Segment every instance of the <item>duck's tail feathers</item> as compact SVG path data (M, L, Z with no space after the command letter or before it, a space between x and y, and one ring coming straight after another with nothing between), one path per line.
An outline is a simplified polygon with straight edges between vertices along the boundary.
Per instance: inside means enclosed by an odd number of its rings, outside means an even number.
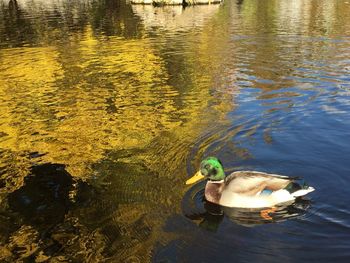
M298 197L303 196L309 193L314 191L315 189L312 187L308 186L307 188L303 188L292 193L290 194L294 197Z

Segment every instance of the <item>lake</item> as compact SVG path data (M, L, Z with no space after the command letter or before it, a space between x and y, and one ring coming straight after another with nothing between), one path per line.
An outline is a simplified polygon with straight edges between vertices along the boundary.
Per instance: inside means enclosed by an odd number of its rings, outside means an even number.
M350 162L350 2L346 0L228 0L219 5L159 7L136 5L120 0L0 0L0 262L314 262L349 262L350 258ZM252 212L227 210L204 201L204 182L188 187L184 182L197 171L201 160L208 156L216 156L223 162L226 171L251 170L301 177L316 190L303 199L273 216L272 220L264 220Z

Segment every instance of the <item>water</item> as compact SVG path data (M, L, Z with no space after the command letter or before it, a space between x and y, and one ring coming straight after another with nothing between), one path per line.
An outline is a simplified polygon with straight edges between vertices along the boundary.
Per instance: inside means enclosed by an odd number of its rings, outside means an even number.
M290 262L348 262L350 258L349 160L350 154L350 5L346 0L309 1L265 0L226 1L221 5L155 8L148 6L132 6L122 1L58 0L2 1L0 8L0 261L52 262L61 261L84 262L279 262L283 260ZM197 170L200 160L210 154L221 158L227 172L243 169L255 170L302 177L316 189L308 198L276 212L270 220L262 220L258 214L212 206L203 200L203 183L190 187L184 185L185 180Z

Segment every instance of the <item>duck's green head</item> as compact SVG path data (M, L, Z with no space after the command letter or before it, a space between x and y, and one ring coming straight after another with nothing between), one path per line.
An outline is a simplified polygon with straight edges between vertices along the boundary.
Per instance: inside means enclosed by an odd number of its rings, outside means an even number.
M186 184L192 184L200 180L205 178L211 181L220 181L225 179L225 175L224 170L222 164L217 158L213 157L208 157L201 162L200 169L195 175L186 181Z

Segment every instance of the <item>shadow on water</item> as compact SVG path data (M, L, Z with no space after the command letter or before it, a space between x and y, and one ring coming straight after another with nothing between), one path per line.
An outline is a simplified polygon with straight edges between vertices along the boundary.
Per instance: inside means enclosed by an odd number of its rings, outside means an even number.
M8 195L7 199L9 211L6 212L7 218L13 221L14 225L19 226L19 228L14 228L9 235L10 245L4 250L8 252L1 256L7 260L13 259L32 260L41 260L53 255L62 249L79 236L79 228L74 220L70 222L71 219L67 219L67 215L78 206L84 206L94 197L96 193L91 186L84 182L75 179L65 170L65 166L61 164L57 164L45 163L46 164L35 165L31 167L29 174L25 177L23 186ZM31 243L31 246L26 246L27 243Z
M133 190L132 184L125 186L125 176L136 183L140 175L146 172L145 167L138 163L125 163L120 159L129 157L130 153L116 151L108 154L113 161L107 159L94 166L96 173L101 172L101 174L87 181L83 181L74 177L66 170L66 166L62 164L48 163L32 165L23 179L23 185L7 195L0 208L0 245L5 244L4 248L0 246L0 262L13 262L20 260L31 262L49 259L54 260L63 260L77 262L99 262L108 258L112 258L112 262L122 262L128 259L131 253L126 253L127 249L134 250L135 242L140 243L147 241L151 234L151 229L148 222L148 216L140 203L145 201L146 196L139 190ZM29 159L41 157L36 152ZM1 185L7 186L9 181L1 181ZM128 243L126 249L124 243Z
M215 232L219 229L220 224L225 217L237 224L242 226L251 227L264 224L283 222L283 221L303 216L311 204L310 200L303 198L298 198L294 203L290 204L280 205L271 210L272 209L258 209L236 208L224 207L207 201L204 197L204 184L202 183L194 186L185 194L183 201L183 214L189 219L196 223L201 228Z
M24 179L24 186L15 191L8 196L8 200L10 209L18 213L23 219L25 223L33 226L41 230L47 230L58 223L63 221L65 215L68 211L71 205L69 194L73 187L73 180L70 174L65 169L64 165L58 164L42 164L44 165L33 166L31 169L31 174Z

